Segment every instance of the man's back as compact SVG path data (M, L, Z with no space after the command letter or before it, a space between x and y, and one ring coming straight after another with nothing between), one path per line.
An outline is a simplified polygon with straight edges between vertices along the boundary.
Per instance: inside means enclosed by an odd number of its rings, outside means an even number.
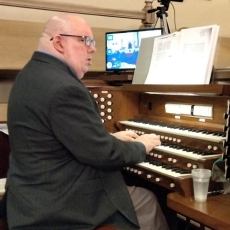
M8 178L8 219L10 227L18 228L31 225L31 229L45 229L48 225L49 229L90 229L96 225L104 223L107 218L116 214L117 210L116 204L119 204L125 212L131 212L130 218L135 216L127 204L131 202L121 175L119 171L112 171L104 172L99 168L103 166L103 154L100 154L101 160L97 160L100 152L105 151L111 152L110 137L106 132L100 120L96 105L87 89L76 79L71 75L71 71L65 64L46 54L36 53L33 59L18 76L12 89L9 101L8 121L11 149L10 168ZM122 196L118 196L113 204L108 196L119 192ZM86 146L85 137L92 133L91 141ZM127 221L122 218L121 223ZM30 70L34 71L31 76ZM85 116L88 118L86 123Z

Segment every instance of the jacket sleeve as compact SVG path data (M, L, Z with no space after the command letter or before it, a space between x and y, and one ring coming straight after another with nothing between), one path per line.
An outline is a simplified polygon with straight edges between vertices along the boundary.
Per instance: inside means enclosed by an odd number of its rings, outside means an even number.
M102 122L95 102L86 88L82 85L74 86L65 86L59 89L54 98L50 112L51 126L55 135L58 139L79 162L99 169L110 170L115 170L127 165L135 164L141 162L145 159L146 153L145 146L139 142L126 142L119 140L107 132Z

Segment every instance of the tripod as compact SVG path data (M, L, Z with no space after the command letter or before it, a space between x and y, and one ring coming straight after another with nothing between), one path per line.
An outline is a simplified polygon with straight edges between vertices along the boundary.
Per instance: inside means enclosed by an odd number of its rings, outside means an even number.
M160 18L160 24L163 29L163 33L165 34L169 34L170 32L170 30L167 19L168 14L167 14L164 6L160 7L158 7L153 11L152 12L156 11L154 12L156 12L157 19L154 24L153 28L155 28L159 18Z

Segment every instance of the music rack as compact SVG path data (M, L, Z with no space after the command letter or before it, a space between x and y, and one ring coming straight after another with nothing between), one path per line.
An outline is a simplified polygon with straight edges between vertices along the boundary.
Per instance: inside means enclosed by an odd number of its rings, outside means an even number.
M224 95L229 96L230 94L230 85L215 84L199 85L146 85L140 84L130 85L126 84L121 88L125 91L140 92L163 93L170 94L186 94L191 95L189 94L206 96L215 95Z

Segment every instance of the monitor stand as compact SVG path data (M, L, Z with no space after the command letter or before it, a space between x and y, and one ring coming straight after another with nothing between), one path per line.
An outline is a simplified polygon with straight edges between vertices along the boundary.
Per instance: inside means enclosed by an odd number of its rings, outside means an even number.
M100 79L111 82L112 81L132 81L134 73L135 72L127 72L115 71L113 72L107 72L103 75L100 76Z

